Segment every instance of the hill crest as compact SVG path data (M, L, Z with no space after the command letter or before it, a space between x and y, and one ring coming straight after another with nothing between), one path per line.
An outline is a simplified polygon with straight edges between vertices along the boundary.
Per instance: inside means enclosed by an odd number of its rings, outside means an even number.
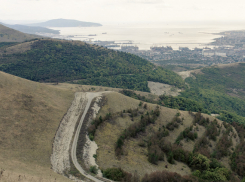
M40 36L27 34L21 32L7 27L1 24L0 25L0 42L21 42L37 38L41 38Z
M70 19L52 19L54 20L45 21L47 22L38 23L28 24L28 26L32 26L49 27L95 27L102 26L101 24L97 23L81 21Z

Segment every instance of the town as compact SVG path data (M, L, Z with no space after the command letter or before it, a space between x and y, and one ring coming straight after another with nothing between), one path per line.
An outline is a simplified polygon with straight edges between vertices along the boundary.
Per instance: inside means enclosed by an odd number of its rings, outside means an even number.
M159 65L198 65L202 67L208 65L208 66L216 64L225 64L237 62L244 62L245 54L245 31L229 31L220 33L221 37L216 39L211 43L207 45L203 48L198 48L190 49L187 47L179 47L179 50L175 50L170 46L153 46L148 50L139 50L139 48L131 42L128 44L124 44L120 45L114 41L97 41L92 43L109 48L121 47L119 50L125 52L137 55ZM211 46L212 48L208 47Z

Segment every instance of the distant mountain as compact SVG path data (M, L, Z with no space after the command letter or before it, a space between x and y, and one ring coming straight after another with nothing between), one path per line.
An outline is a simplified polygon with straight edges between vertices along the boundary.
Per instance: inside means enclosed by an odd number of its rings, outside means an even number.
M49 27L95 27L102 26L102 25L98 23L86 22L76 20L66 19L53 19L55 20L51 20L44 22L40 23L28 24L28 26L32 26Z
M30 34L45 33L59 34L60 33L59 30L54 30L43 27L34 26L30 26L15 24L16 25L2 24L5 25L7 27L17 30L21 32Z
M42 37L34 35L26 34L21 32L10 28L0 24L0 42L22 42L28 40L30 40L36 38L40 38Z

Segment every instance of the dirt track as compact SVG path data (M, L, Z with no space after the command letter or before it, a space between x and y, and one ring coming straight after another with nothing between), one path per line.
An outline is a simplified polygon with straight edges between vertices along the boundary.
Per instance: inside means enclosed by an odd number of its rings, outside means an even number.
M80 92L75 94L75 98L72 104L67 113L62 120L59 127L58 131L57 131L53 145L53 153L51 157L51 162L53 170L58 173L63 175L69 171L71 166L70 161L70 155L74 165L81 174L85 176L89 179L96 182L102 182L102 181L86 173L80 165L77 160L76 152L79 135L83 122L88 111L91 106L91 103L94 98L101 96L103 92ZM91 151L89 153L96 151L96 146L89 146ZM77 123L80 118L76 131L75 130ZM71 156L70 154L69 150L71 152ZM72 141L73 138L73 143ZM87 159L90 160L92 159Z
M53 147L53 153L51 156L51 161L52 167L54 171L60 174L64 174L65 171L69 171L70 169L70 156L69 154L70 146L75 129L76 124L87 103L86 93L76 93L73 101L71 106L66 114L63 118L58 129L54 140Z

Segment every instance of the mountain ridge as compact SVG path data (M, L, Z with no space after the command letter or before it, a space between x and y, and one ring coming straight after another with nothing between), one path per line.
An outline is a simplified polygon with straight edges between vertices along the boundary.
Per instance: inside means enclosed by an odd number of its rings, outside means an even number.
M19 24L15 24L13 25L1 23L2 24L7 27L11 28L24 33L31 34L35 34L39 33L46 34L48 33L53 34L60 34L60 31L58 30L54 30L43 27L31 26L23 25Z
M22 33L22 32L15 30L11 28L9 28L1 24L0 25L0 42L21 42L26 41L37 38L41 38L41 36L34 35Z
M49 20L45 22L39 23L26 24L29 26L33 26L48 27L97 27L102 26L102 24L90 22L81 21L77 20L69 19L52 19L54 20Z

